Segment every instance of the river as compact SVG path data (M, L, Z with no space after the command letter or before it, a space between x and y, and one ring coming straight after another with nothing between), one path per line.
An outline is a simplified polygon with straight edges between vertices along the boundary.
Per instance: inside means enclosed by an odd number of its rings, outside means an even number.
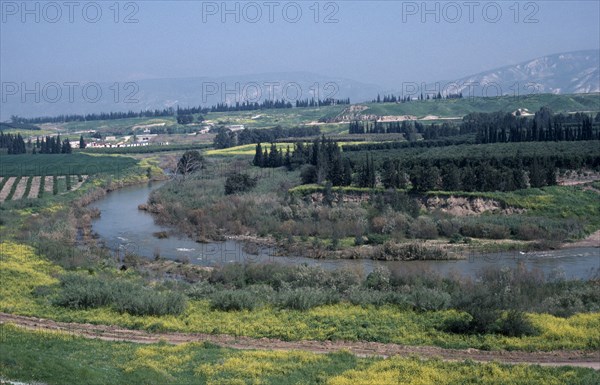
M159 255L163 258L185 261L204 266L214 266L235 262L277 262L287 264L317 264L327 268L340 268L347 267L360 268L369 273L376 265L385 265L392 269L427 269L444 274L457 273L474 277L482 268L495 266L504 267L515 267L520 261L530 268L540 269L545 275L560 274L568 278L588 278L596 271L600 270L600 248L587 247L523 253L517 252L469 255L466 259L453 261L383 261L361 260L317 260L310 258L291 256L277 256L273 249L265 247L252 254L246 252L242 242L230 240L224 242L198 243L185 236L177 236L174 229L156 224L152 215L137 208L139 204L147 202L150 192L165 182L159 182L128 187L111 192L90 206L99 208L101 214L100 218L93 221L92 227L102 240L116 255L121 256L127 253L132 253L149 258ZM159 239L152 234L163 231L169 233L169 238Z

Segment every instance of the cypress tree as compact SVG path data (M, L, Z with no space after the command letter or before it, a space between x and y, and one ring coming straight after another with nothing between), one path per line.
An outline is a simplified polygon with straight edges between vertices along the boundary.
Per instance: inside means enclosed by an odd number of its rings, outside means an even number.
M255 155L253 161L253 165L255 166L262 167L263 165L263 153L262 148L260 143L258 143L255 150Z

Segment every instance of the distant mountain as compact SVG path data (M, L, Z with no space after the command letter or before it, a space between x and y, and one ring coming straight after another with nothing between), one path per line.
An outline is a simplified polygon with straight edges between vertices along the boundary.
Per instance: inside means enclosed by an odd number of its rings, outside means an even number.
M567 94L600 92L600 50L587 50L581 51L562 53L545 56L518 64L506 66L492 70L461 78L452 82L461 87L447 86L448 91L453 93L457 90L465 95L470 91L470 95L479 96L497 96L499 89L502 95L525 95L535 93ZM451 82L439 82L442 86ZM477 84L480 86L468 86ZM427 90L433 88L428 86Z
M40 85L39 102L34 102L31 94L23 95L28 99L24 103L19 92L4 95L0 111L0 121L8 120L12 114L27 117L67 114L154 109L162 109L166 107L209 106L219 103L234 104L245 100L260 101L270 98L289 100L332 97L339 99L349 98L353 104L373 100L378 93L382 95L392 93L399 95L401 90L385 91L385 87L344 78L327 76L305 72L286 72L220 77L205 77L139 80L130 84L125 82L103 83L87 89L87 97L82 96L83 84L75 89L74 99L69 101L69 89L63 88L61 97L54 101L55 96L54 89ZM544 93L564 94L600 92L600 50L587 50L549 55L515 65L511 65L450 81L442 81L428 85L426 90L439 89L443 94L463 92L463 96L526 95ZM101 97L95 101L97 87L101 92ZM27 84L30 90L34 85ZM455 85L443 88L451 83Z

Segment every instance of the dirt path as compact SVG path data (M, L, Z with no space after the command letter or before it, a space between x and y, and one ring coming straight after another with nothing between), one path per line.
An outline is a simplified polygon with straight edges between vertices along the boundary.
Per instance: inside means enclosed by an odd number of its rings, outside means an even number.
M329 353L344 349L358 356L374 356L387 357L397 355L405 356L414 355L425 358L439 357L449 361L459 361L468 359L481 362L495 361L505 363L516 363L537 364L547 366L571 366L586 367L600 370L600 352L570 351L531 352L515 351L483 351L475 349L458 350L427 346L409 346L371 342L337 341L282 341L277 339L240 337L228 335L216 335L193 333L150 333L145 331L126 329L114 326L58 322L44 319L0 313L0 324L9 323L18 325L25 328L41 331L62 331L87 338L109 341L125 341L137 343L155 343L162 341L174 344L193 342L210 342L224 347L240 349L293 350L300 350L318 353Z
M586 238L575 242L563 244L562 248L568 248L591 247L600 247L600 230L598 230Z

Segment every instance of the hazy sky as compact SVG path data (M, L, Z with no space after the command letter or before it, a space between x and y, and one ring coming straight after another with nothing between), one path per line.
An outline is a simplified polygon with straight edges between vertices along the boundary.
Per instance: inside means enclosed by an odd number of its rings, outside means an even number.
M26 10L20 1L4 1L0 2L0 75L2 81L118 81L158 78L234 75L272 72L307 71L333 76L339 76L391 87L404 81L427 81L455 78L552 53L600 48L600 10L598 1L544 1L522 2L509 1L435 2L378 1L292 2L265 1L249 2L154 1L114 2L28 2Z

